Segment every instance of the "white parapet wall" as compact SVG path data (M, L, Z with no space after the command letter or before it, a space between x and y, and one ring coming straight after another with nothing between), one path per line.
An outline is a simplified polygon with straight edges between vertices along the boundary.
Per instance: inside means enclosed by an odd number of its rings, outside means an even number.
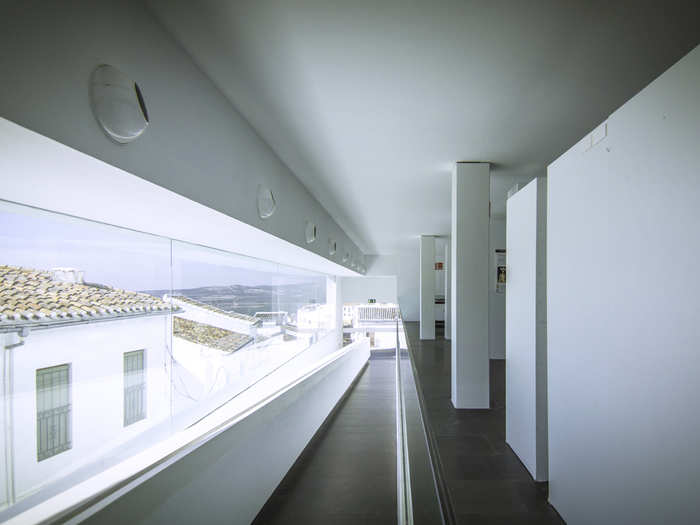
M569 525L626 523L638 525L699 523L700 456L697 451L700 432L700 275L697 270L700 252L700 48L696 48L609 117L607 121L548 167L547 269L548 309L549 499Z

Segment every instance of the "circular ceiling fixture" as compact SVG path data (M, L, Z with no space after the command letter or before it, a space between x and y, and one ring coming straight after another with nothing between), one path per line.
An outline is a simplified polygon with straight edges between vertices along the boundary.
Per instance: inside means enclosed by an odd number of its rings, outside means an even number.
M329 237L328 243L329 255L335 255L337 251L337 243L334 239L330 238Z
M120 144L130 143L143 134L149 124L148 114L142 93L138 85L125 74L113 66L104 64L99 66L93 71L90 81L90 100L93 113L100 126L109 138Z
M315 224L310 221L306 221L305 230L305 234L306 244L310 244L316 241L317 235L317 228Z
M258 214L261 219L266 219L272 216L276 210L276 202L272 191L268 188L262 185L258 185L257 192L257 206Z
M346 250L343 255L342 260L343 263L347 263L348 262L350 258L350 254L349 251Z

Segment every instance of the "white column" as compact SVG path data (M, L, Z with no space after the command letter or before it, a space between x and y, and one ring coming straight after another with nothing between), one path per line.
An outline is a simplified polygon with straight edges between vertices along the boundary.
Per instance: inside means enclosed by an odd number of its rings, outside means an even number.
M420 339L435 339L435 236L423 235L420 238Z
M488 333L489 293L489 222L490 168L488 163L465 163L456 163L452 178L452 223L451 227L452 313L451 329L452 333L452 383L451 396L453 405L457 408L489 408L489 337Z
M337 348L342 348L343 344L343 307L342 280L339 276L332 278L327 278L327 295L326 300L328 305L332 305L333 311L333 320L335 327L337 339Z
M445 314L444 339L451 340L451 310L452 312L451 303L451 245L451 239L448 238L445 248L444 267L445 291Z

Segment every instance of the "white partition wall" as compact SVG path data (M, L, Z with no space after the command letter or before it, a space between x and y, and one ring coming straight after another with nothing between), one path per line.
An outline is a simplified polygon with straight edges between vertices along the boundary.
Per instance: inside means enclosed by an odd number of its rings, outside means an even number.
M420 339L435 339L435 236L424 235L420 237Z
M489 213L490 167L488 163L463 163L456 164L452 179L451 268L452 330L452 373L451 396L453 405L457 408L489 408L489 336L488 332L489 296Z
M444 277L445 281L445 315L444 338L450 341L451 337L451 280L451 240L448 238L445 247Z
M548 167L548 322L549 490L550 500L569 525L627 523L638 525L699 523L700 455L698 451L700 431L700 271L700 48L695 49L614 113L602 125Z
M545 481L547 477L546 304L546 179L535 179L507 201L507 232L506 239L508 255L506 297L506 440L536 481Z

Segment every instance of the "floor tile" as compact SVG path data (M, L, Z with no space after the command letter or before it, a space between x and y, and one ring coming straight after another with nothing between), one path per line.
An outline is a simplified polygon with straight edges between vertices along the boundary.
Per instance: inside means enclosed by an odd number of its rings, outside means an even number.
M319 523L341 525L346 523L361 524L395 524L397 519L396 481L395 360L372 358L364 372L332 418L320 430L295 463L256 518L256 524L312 524Z
M547 502L547 484L536 483L505 441L505 361L495 360L490 361L491 408L483 410L456 410L450 400L450 364L451 356L450 343L438 332L436 340L422 341L418 338L418 323L405 323L418 375L417 380L422 391L426 409L424 413L435 441L444 478L458 523L479 524L562 524L562 520Z

